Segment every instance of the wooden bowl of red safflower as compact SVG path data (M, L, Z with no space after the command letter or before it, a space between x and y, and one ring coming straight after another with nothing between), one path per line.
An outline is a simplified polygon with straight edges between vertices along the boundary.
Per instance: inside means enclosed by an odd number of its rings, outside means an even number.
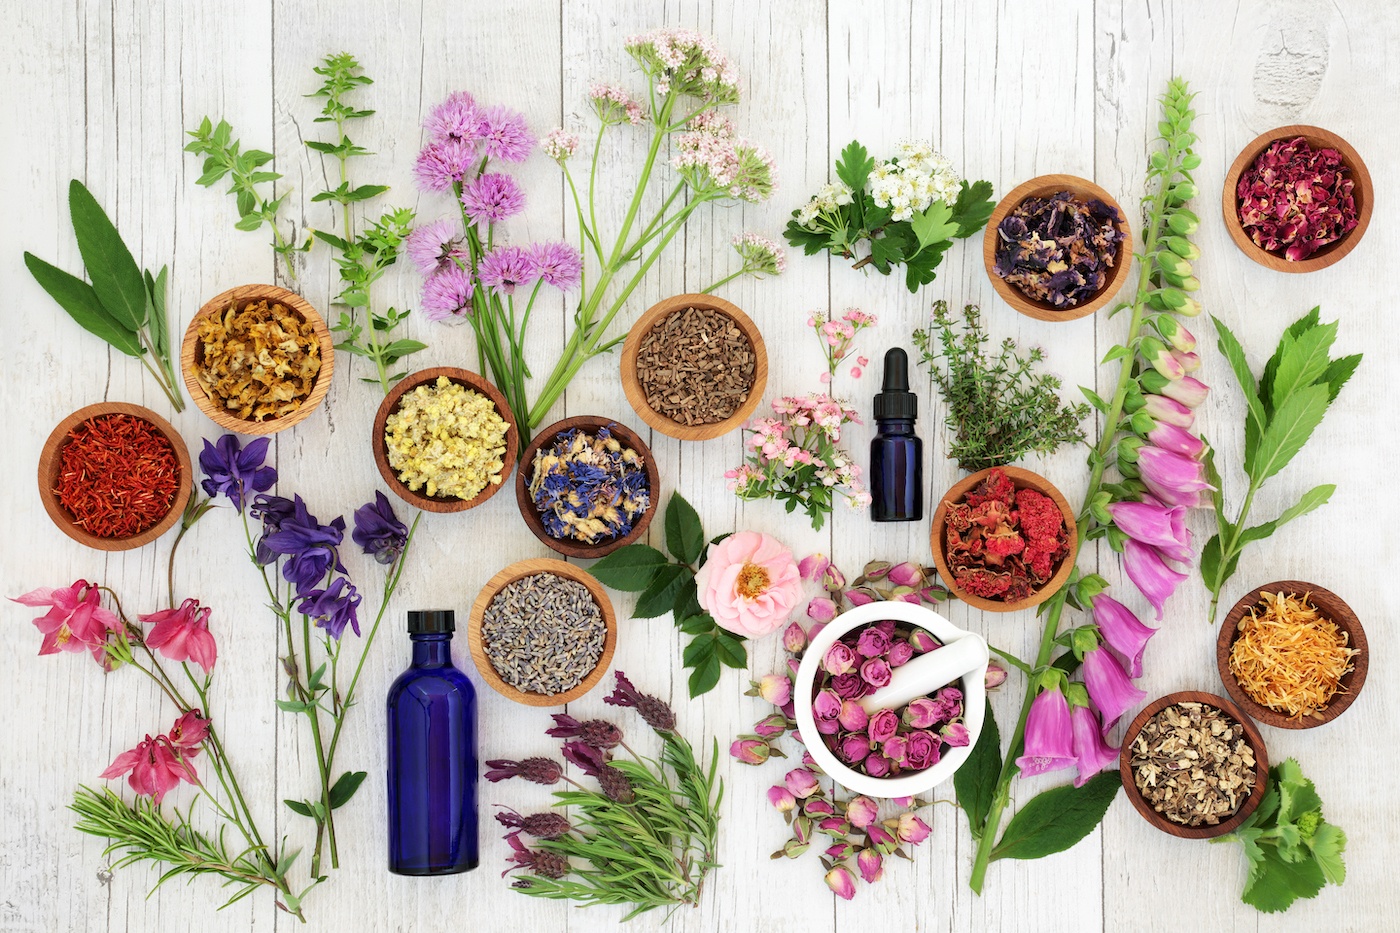
M1068 581L1077 549L1077 527L1074 514L1065 497L1045 477L1019 467L1005 466L978 471L964 478L945 493L933 515L930 543L938 573L951 593L964 603L984 611L1006 612L1033 607L1047 600Z
M43 446L38 468L38 483L43 506L59 529L76 541L94 549L110 551L133 549L155 540L179 521L192 490L192 469L188 448L172 425L149 409L128 403L98 403L74 412L57 425Z

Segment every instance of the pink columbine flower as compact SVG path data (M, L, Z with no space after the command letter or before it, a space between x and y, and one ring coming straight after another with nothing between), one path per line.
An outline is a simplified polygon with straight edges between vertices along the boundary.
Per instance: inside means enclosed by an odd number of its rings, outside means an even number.
M795 797L804 800L816 793L820 790L820 785L816 774L806 768L795 768L786 773L784 780L786 788L793 793Z
M427 279L424 283L421 306L424 315L429 321L459 324L465 321L471 312L474 287L471 277L466 271L454 264L450 264Z
M211 728L211 720L203 718L199 709L193 709L182 715L173 725L167 736L173 746L186 758L193 758L198 754L200 746L208 736Z
M165 795L183 780L198 786L199 780L187 754L182 755L165 734L154 738L148 735L135 749L121 753L99 777L110 780L129 774L128 783L137 794L151 796L158 807Z
M899 815L897 828L895 832L900 841L913 845L918 845L928 837L931 831L930 827L921 819L913 813L906 812Z
M732 757L743 763L751 765L758 765L763 763L769 758L771 750L767 742L759 739L738 739L731 744L730 753Z
M870 797L862 795L852 799L846 806L846 817L852 826L859 829L865 829L878 819L879 805Z
M803 595L798 566L789 549L769 535L742 530L709 547L707 560L696 575L696 584L701 605L721 627L747 637L760 637L773 631L783 624Z
M1162 395L1146 395L1143 410L1159 423L1167 423L1183 428L1189 428L1194 423L1194 413L1192 409L1175 400Z
M854 876L848 868L838 865L827 872L824 878L826 885L839 897L848 901L854 898L856 892Z
M787 703L791 697L792 684L790 679L785 675L779 674L770 674L762 677L758 684L759 695L765 700L775 706L781 707Z
M460 256L463 236L459 220L444 218L415 227L405 242L405 249L410 259L424 276L430 276L455 264L454 257Z
M783 636L784 649L790 654L797 654L805 650L808 643L808 635L799 623L793 621L785 630Z
M1169 505L1191 508L1202 507L1206 504L1201 493L1214 489L1205 478L1205 467L1201 462L1190 457L1151 446L1139 448L1137 465L1143 482L1156 498Z
M501 295L512 295L517 288L527 287L536 281L535 266L525 249L517 246L503 245L495 248L483 256L477 273L482 285Z
M856 856L857 866L863 880L868 883L873 883L880 880L883 874L883 860L878 850L867 848L861 850Z
M422 150L416 160L413 171L420 189L431 192L445 192L451 190L454 184L462 181L473 170L475 159L475 147L462 141L450 139L431 143Z
M482 132L482 113L472 96L469 92L459 91L450 94L445 100L433 107L422 123L431 143L436 143L450 140L471 145L479 140Z
M1185 526L1185 508L1181 506L1166 507L1147 503L1126 501L1113 503L1107 507L1117 528L1130 538L1157 548L1170 559L1186 562L1192 560L1191 533Z
M1142 657L1147 643L1157 630L1145 625L1127 607L1105 594L1101 593L1091 599L1095 623L1106 645L1123 661L1130 677L1135 679L1142 676Z
M211 608L200 606L197 600L187 598L178 609L168 609L138 616L141 622L154 623L154 627L145 637L146 644L171 660L179 662L192 661L200 665L207 675L217 660L217 646L208 626Z
M807 616L817 622L823 623L830 622L837 613L837 604L832 600L825 597L815 597L808 602L806 612Z
M121 623L115 614L100 605L100 592L97 586L81 579L64 588L38 588L11 600L32 607L49 607L48 612L32 621L43 635L39 654L88 651L105 667L108 631L120 631Z
M1077 762L1073 750L1072 726L1068 705L1060 687L1043 690L1033 702L1027 719L1023 755L1015 760L1023 778L1069 767Z
M538 278L548 285L566 291L576 287L581 281L583 262L582 254L570 244L562 242L544 242L529 246L528 252Z
M1146 698L1146 693L1134 686L1117 659L1101 647L1086 653L1083 662L1083 678L1091 700L1103 716L1102 732L1106 735L1123 715Z
M518 163L526 160L534 144L534 137L529 131L523 114L510 108L497 105L485 109L482 115L481 135L485 153L490 157Z
M768 801L780 812L790 812L796 807L796 797L783 785L773 785L767 792Z
M1119 750L1107 744L1103 737L1107 730L1101 730L1100 723L1094 711L1088 707L1074 707L1071 711L1073 738L1073 748L1078 770L1073 786L1080 787L1105 768L1116 764Z
M1006 682L1008 676L1008 672L996 662L989 662L984 679L984 689L989 690L995 689Z
M1186 574L1178 572L1165 563L1157 549L1129 538L1124 544L1123 561L1124 570L1132 582L1154 607L1158 622L1163 618L1163 605L1174 592L1177 586L1187 578Z
M475 225L480 226L501 222L522 212L525 207L525 194L511 175L503 173L485 173L464 184L461 197L462 209Z
M1200 458L1204 452L1204 442L1198 437L1180 426L1165 422L1158 422L1147 435L1147 440L1156 447L1195 459Z

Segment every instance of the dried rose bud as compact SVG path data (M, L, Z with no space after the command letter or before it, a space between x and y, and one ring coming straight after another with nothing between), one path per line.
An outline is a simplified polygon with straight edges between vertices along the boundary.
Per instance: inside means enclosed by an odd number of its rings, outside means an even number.
M872 823L866 830L869 843L883 855L891 855L898 847L898 840L883 827Z
M782 855L790 859L794 859L799 857L804 854L810 848L810 843L806 842L800 842L796 839L789 839L785 843L781 851Z
M828 887L839 897L845 900L850 900L854 898L856 892L855 885L855 879L850 870L841 865L833 868L824 876L824 880Z
M804 651L808 643L808 636L799 623L793 622L784 630L783 641L784 647L787 652L794 655Z
M769 801L779 812L790 812L795 808L796 798L784 785L775 785L769 788L767 795Z
M791 698L792 685L791 681L786 675L778 674L765 675L758 683L758 692L763 699L775 706L781 706L787 703Z
M820 791L820 784L816 774L812 771L805 768L795 768L785 774L785 785L797 798L805 799L812 796Z
M837 606L831 599L824 597L815 597L809 601L806 610L806 615L814 621L823 623L830 622L837 613Z
M927 838L931 831L929 826L913 813L906 812L899 815L896 834L900 841L914 845L918 845Z
M1008 672L994 661L988 664L986 673L984 677L984 686L986 690L991 690L1001 686L1007 680Z
M912 648L918 653L924 653L935 650L941 646L939 644L930 633L922 629L915 629L909 636L908 641Z
M892 566L888 561L869 561L863 569L862 574L867 580L875 580L884 578L889 572Z
M820 832L834 838L844 838L851 830L850 823L842 817L832 816L821 820L817 825Z
M916 587L922 582L923 578L922 568L917 564L910 562L903 562L892 567L888 570L887 579L898 587Z
M862 795L854 798L846 805L846 817L851 825L859 829L864 829L874 822L878 816L878 804L870 797Z
M804 816L798 816L793 821L792 829L793 833L793 840L804 845L810 842L814 827L814 822L811 818Z
M754 725L754 733L761 738L769 740L780 737L789 729L789 720L782 713L773 713Z
M830 561L821 553L814 553L802 559L797 566L802 579L815 582L823 576L830 565Z
M841 841L832 844L825 851L825 855L829 858L836 861L841 861L851 857L856 851L855 846L848 842Z
M833 804L824 798L814 797L805 801L803 808L804 815L817 819L831 816L835 814L835 808Z
M863 880L868 883L873 883L880 880L883 874L883 858L877 850L869 848L865 848L860 850L856 857L858 866Z
M770 757L770 747L766 741L756 738L742 738L736 740L731 744L730 753L732 757L745 764L756 765L764 763Z

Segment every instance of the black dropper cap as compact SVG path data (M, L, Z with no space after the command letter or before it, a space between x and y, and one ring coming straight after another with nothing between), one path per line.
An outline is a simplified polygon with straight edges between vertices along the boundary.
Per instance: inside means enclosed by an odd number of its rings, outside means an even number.
M895 347L887 351L884 360L882 391L874 396L874 417L878 420L893 419L914 421L917 417L917 396L909 390L907 353L901 348Z
M410 610L408 614L408 634L434 634L451 633L455 631L455 614L453 610Z

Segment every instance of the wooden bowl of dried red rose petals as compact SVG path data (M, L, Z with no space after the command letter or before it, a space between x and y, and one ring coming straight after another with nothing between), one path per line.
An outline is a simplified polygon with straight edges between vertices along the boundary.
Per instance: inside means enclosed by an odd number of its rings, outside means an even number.
M38 466L38 483L44 507L59 529L76 541L94 549L110 551L133 549L156 539L180 520L192 489L192 469L188 448L171 424L147 408L127 403L98 403L74 412L57 425L44 444Z
M1222 192L1222 208L1226 227L1237 246L1252 260L1278 272L1303 273L1325 268L1340 260L1358 244L1370 222L1374 198L1372 181L1368 169L1356 150L1342 137L1316 126L1290 125L1273 129L1255 138L1237 156L1226 176ZM1310 190L1309 197L1300 201L1296 192L1301 183Z
M950 591L964 603L985 611L1006 612L1037 606L1058 591L1068 580L1077 543L1077 527L1073 511L1064 496L1046 479L1028 470L1006 465L970 474L947 491L933 515L930 543L938 573Z

